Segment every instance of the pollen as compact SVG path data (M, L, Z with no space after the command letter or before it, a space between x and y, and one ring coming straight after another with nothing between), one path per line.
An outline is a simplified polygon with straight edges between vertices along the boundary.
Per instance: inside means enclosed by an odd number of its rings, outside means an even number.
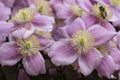
M71 45L75 51L77 51L79 53L84 55L85 54L91 50L94 46L95 41L91 33L85 30L81 30L73 34L70 40Z
M108 7L104 5L97 3L99 4L95 4L92 8L92 14L96 16L97 18L102 19L108 20L112 17L112 13Z
M33 9L29 8L23 8L25 9L20 9L12 18L12 20L18 22L22 23L25 22L29 22L32 18L35 12Z
M71 12L77 16L81 16L85 13L84 12L78 5L74 4L69 8L73 11Z
M36 36L30 36L29 38L25 39L17 39L16 41L18 48L18 53L19 53L24 56L26 55L31 56L37 53L40 49L40 44Z

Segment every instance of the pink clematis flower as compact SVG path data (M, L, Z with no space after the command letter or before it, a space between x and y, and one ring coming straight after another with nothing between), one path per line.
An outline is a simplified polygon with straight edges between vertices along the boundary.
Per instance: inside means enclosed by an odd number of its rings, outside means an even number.
M30 8L23 8L25 9L21 9L12 17L12 21L14 21L14 25L15 25L13 29L13 31L11 35L17 37L26 38L30 36L35 30L46 32L51 32L53 28L54 20L54 18L50 16L41 15L37 13L36 12L36 11Z
M116 71L120 69L120 65L119 67L120 63L120 51L117 47L115 42L111 41L103 45L97 47L97 48L101 53L103 56L103 58L99 65L98 64L97 70L99 74L110 79L111 75Z
M109 1L101 0L95 0L98 2L104 4L109 7L112 12L113 15L111 20L112 20L114 26L120 26L120 22L119 24L120 18L120 0L107 0Z
M42 74L46 73L45 64L45 62L40 52L39 51L42 46L43 43L41 44L38 37L34 35L31 36L25 39L22 39L16 38L16 40L14 41L3 43L0 48L0 61L1 65L4 65L2 66L6 65L10 66L14 65L22 59L22 63L26 71L29 75L31 75L35 76L39 74L39 73Z
M75 61L77 61L79 66L80 72L84 74L84 75L88 75L96 68L100 61L102 56L100 52L97 50L96 46L100 45L110 40L116 33L113 33L108 31L104 28L99 25L95 25L88 28L85 25L84 21L79 18L78 18L71 24L66 26L66 30L68 35L68 37L61 39L60 39L53 44L50 49L50 52L47 54L50 56L51 60L54 64L58 66L63 65L68 65L74 62Z
M113 25L112 25L107 21L113 21L111 22L117 21L118 17L112 9L107 5L100 3L101 2L98 2L102 0L99 0L99 1L95 3L93 4L88 0L77 0L77 5L78 3L79 7L83 9L87 14L81 18L88 24L85 25L90 26L96 24L98 24L107 29L108 27L109 29L107 30L110 30L111 32L111 28L113 32L113 29L115 32Z

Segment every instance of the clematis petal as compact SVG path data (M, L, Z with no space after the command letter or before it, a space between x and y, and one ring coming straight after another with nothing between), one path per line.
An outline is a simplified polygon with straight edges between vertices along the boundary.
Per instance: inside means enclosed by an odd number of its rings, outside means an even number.
M72 5L76 3L76 0L64 0L64 2L70 5Z
M4 6L12 7L15 1L16 0L0 0L2 2L6 5Z
M99 25L94 25L87 30L90 31L93 36L95 40L95 45L97 46L102 44L106 42L107 41L111 40L116 34L116 32L110 32L106 29Z
M54 9L56 13L56 17L59 19L66 19L73 15L73 14L70 9L69 7L64 4L59 2L60 3L58 3L55 5L53 5L53 9ZM55 3L55 2L54 1L54 3ZM67 3L67 5L68 5L68 4Z
M112 57L108 55L109 56L106 56L103 58L101 64L100 62L100 66L99 64L97 68L98 73L99 73L103 76L108 77L106 78L110 78L110 77L118 67L115 63Z
M98 19L96 18L97 17L89 14L87 14L81 18L84 20L85 24L85 25L87 29L93 25L96 25L94 24L98 23Z
M120 25L120 20L113 22L113 24L115 27L119 27Z
M37 30L49 32L52 31L53 27L53 25L55 22L53 17L46 16L44 15L37 14L33 17L32 22L33 25Z
M15 0L15 1L12 8L12 15L13 15L19 10L23 8L29 7L31 4L33 0Z
M113 15L112 16L109 21L114 22L119 21L120 19L119 20L120 16L120 12L116 9L114 8L110 8L112 12Z
M19 61L21 60L21 56L20 55L17 51L17 46L15 42L9 42L7 43L3 43L0 48L0 62L2 65L6 65L10 66L14 65Z
M76 53L72 48L70 44L67 39L62 39L54 43L50 49L50 52L48 53L49 57L51 57L52 62L56 65L58 66L61 65L67 65L73 63L77 58L78 54L76 54Z
M94 0L96 1L103 4L110 5L110 1L108 0Z
M58 40L64 38L69 38L69 36L66 31L66 28L68 27L64 26L62 27L58 27L54 29L53 30L52 35L55 40Z
M83 20L79 18L77 18L73 23L65 27L67 27L67 32L69 36L73 35L74 33L80 30L84 30L85 28L85 24Z
M29 30L25 28L20 27L22 28L19 28L12 33L11 36L14 37L24 39L22 38L27 38L34 32L34 28L32 26Z
M37 54L30 57L28 56L24 57L22 63L26 71L29 75L31 75L35 76L39 74L39 73L42 74L46 73L45 64L45 62L41 54L41 53L38 52Z
M80 7L80 8L89 13L91 11L92 5L90 1L88 0L77 0L77 2Z
M118 33L116 37L116 41L118 49L120 49L120 32L118 30Z
M0 21L0 44L1 44L6 40L6 36L7 38L8 36L11 32L13 27L13 24L12 23L8 23L6 22Z
M98 50L94 48L94 49L90 51L90 52L85 55L80 55L78 58L79 67L79 71L86 76L90 74L97 66L100 62L102 58L102 56Z
M38 39L40 43L40 47L42 47L39 49L43 50L51 46L54 42L54 40L52 39L47 38L39 36L38 35Z
M113 25L107 21L103 21L105 20L101 21L100 20L100 25L109 31L115 32L115 29Z
M0 12L0 21L5 21L9 19L11 12L10 8L6 7L1 1L0 4L0 10L3 12Z
M115 62L116 63L120 65L120 50L116 48L114 48L110 49L109 53L110 51L110 56L112 57Z

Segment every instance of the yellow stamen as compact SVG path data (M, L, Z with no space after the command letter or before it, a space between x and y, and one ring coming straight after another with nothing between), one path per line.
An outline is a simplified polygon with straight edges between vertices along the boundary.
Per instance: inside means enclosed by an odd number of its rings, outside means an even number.
M17 39L16 43L17 43L18 48L18 52L22 55L24 56L25 55L31 56L37 53L40 49L40 44L36 36L30 36L29 38L25 39Z
M75 14L77 16L81 16L85 13L84 12L78 5L74 4L69 8L72 10L73 14Z
M48 1L44 0L40 0L39 2L39 0L35 0L34 4L37 6L37 10L40 14L45 15L52 15L52 9Z
M91 33L87 31L83 30L81 30L73 34L70 40L70 42L75 51L76 51L81 54L85 54L94 47L94 45L95 41Z
M13 21L16 21L22 23L22 22L26 22L30 21L35 13L35 11L33 9L29 8L23 8L25 9L20 9L12 18Z

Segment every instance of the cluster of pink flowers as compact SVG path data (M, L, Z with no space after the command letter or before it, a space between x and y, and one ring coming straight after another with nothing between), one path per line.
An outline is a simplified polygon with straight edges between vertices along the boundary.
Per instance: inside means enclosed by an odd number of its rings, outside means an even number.
M82 73L85 77L89 75L95 70L99 73L98 74L109 79L117 70L117 74L120 78L120 34L119 30L120 24L120 0L0 0L0 11L1 9L0 16L0 63L3 67L5 65L9 66L13 66L21 61L23 66L25 70L29 75L36 76L40 74L44 74L47 73L46 68L45 61L46 59L42 56L45 55L50 58L50 61L56 66L60 66L71 65L78 73ZM23 69L21 73L22 75Z

